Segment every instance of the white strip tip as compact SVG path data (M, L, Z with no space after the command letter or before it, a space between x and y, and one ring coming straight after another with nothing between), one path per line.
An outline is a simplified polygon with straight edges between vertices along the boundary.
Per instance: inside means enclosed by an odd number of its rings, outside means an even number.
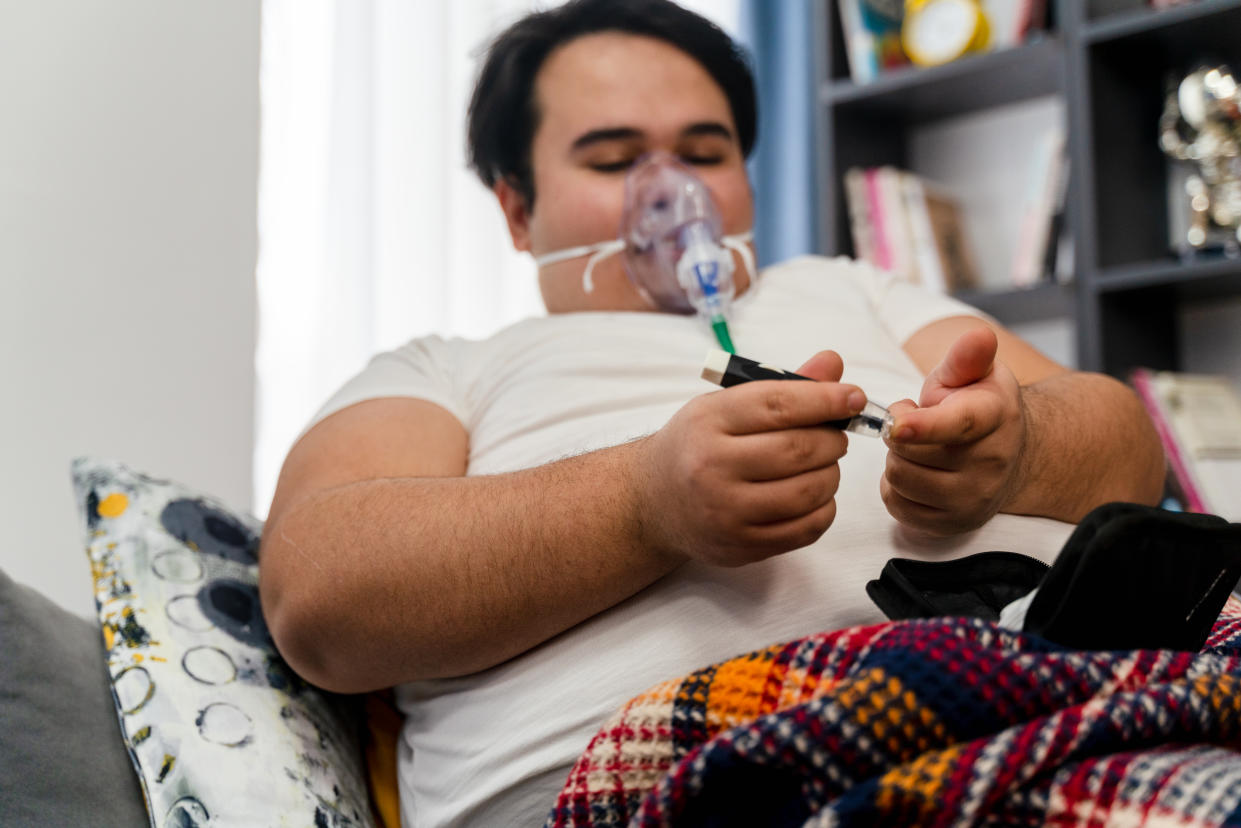
M702 378L718 385L721 385L731 355L722 350L714 349L708 352L701 374Z

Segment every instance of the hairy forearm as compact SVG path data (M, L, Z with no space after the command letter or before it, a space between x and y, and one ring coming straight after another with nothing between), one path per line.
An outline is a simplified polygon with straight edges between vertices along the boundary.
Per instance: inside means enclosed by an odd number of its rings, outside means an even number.
M510 474L469 478L393 478L356 483L317 493L287 509L263 537L262 558L263 606L280 650L295 668L312 681L340 692L357 692L417 679L462 675L498 664L628 597L675 567L681 559L649 549L642 539L642 516L632 476L641 441Z
M1076 523L1092 509L1106 502L1123 501L1153 504L1159 501L1164 477L1164 458L1157 434L1137 397L1120 382L1100 374L1066 372L1022 388L1022 403L1027 427L1019 486L1001 512L1046 516Z

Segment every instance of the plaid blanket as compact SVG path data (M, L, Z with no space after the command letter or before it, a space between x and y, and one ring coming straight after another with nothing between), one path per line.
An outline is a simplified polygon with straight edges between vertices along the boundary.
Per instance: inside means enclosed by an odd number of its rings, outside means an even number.
M980 620L948 618L892 622L811 636L732 659L653 688L630 701L600 730L576 763L547 821L547 826L780 825L1118 825L1241 826L1241 604L1230 598L1202 651L1075 651Z

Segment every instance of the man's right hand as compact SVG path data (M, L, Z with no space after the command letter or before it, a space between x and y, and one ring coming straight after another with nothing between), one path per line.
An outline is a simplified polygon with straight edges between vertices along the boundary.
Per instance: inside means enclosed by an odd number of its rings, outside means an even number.
M310 681L337 692L355 693L412 681L465 675L497 665L637 593L691 557L721 565L741 565L809 544L831 524L845 435L818 424L860 409L846 402L854 387L839 385L840 357L824 352L799 369L821 382L768 381L729 388L690 401L661 429L648 438L509 473L466 476L469 433L452 413L429 401L399 398L369 400L341 410L315 425L297 442L285 464L260 551L264 615L286 660Z
M839 383L844 365L837 353L824 350L797 370L819 382L779 381L753 382L697 397L682 407L662 429L641 441L638 503L642 542L651 548L717 565L740 566L806 546L822 535L834 521L840 473L837 462L848 450L845 432L821 425L825 421L848 417L862 410L866 397L858 387Z

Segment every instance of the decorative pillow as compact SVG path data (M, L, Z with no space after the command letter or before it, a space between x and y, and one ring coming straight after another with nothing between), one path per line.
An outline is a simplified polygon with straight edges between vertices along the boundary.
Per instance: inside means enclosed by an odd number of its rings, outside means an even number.
M259 522L174 483L150 478L117 463L80 459L73 463L74 484L83 519L116 711L155 826L259 825L372 826L356 723L347 713L348 701L309 686L288 668L275 650L261 614L257 587Z

